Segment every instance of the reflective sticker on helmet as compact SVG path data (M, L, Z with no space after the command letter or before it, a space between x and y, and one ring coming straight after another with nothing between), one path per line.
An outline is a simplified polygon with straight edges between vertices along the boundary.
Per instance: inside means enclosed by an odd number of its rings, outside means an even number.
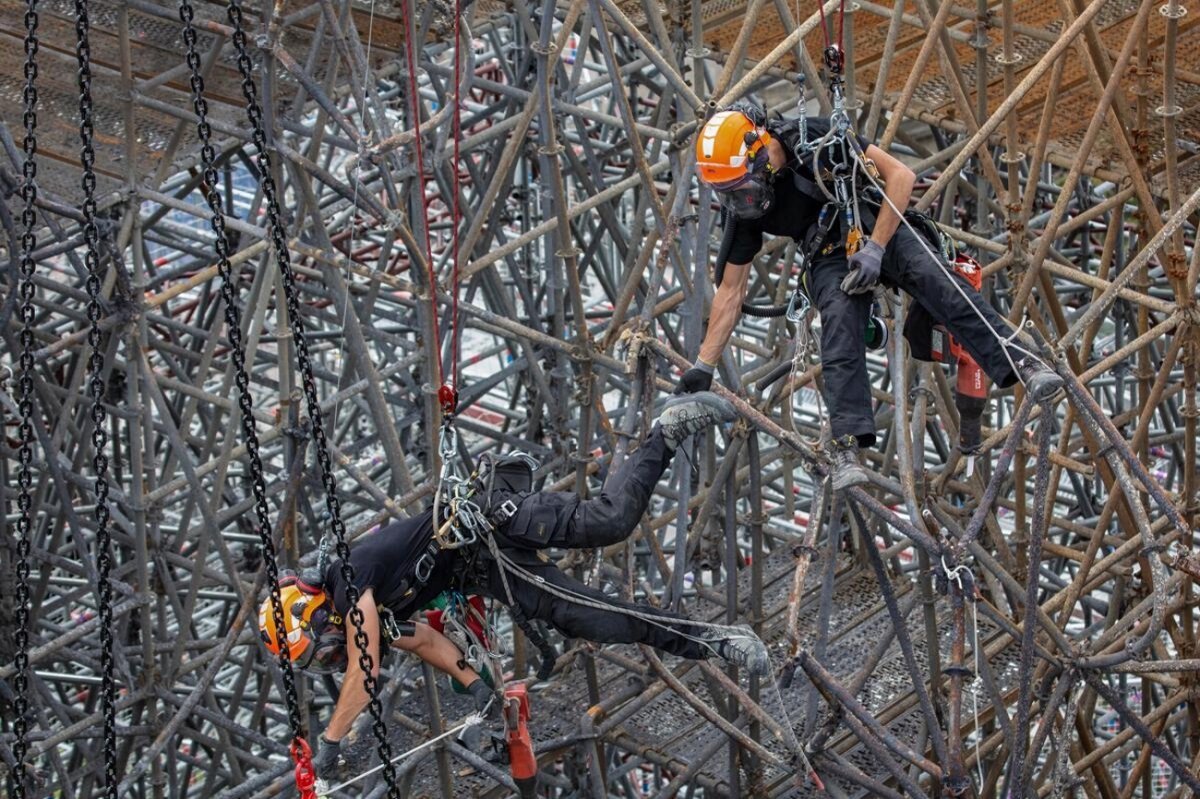
M287 639L289 644L293 644L299 642L302 634L300 629L293 629L288 632Z
M705 158L709 158L713 157L716 138L723 122L734 112L728 111L722 111L710 118L702 132L702 152Z

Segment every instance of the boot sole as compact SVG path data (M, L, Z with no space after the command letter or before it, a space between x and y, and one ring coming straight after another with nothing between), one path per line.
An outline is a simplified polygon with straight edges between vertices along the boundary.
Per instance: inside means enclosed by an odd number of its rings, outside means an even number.
M1060 399L1065 396L1065 389L1063 381L1061 379L1057 381L1052 381L1042 386L1037 392L1030 391L1029 394L1034 401L1039 403L1050 402L1056 402Z
M732 403L710 391L673 396L664 403L663 411L680 404L687 402L697 402L719 411L722 417L721 421L732 421L737 415Z
M843 479L839 480L835 478L832 483L833 490L837 491L841 491L854 486L865 484L869 482L869 477L865 470L861 468L852 472Z

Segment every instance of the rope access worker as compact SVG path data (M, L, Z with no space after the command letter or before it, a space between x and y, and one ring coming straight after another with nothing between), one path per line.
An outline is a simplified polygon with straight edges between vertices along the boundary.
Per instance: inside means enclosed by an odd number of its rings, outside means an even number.
M846 215L828 196L832 170L848 168L834 162L830 120L815 118L768 122L764 112L745 102L711 116L699 133L695 149L700 179L716 191L725 220L714 280L716 287L706 333L694 365L682 375L676 394L709 389L715 368L740 317L752 261L763 245L763 234L787 236L798 242L805 260L802 286L820 311L823 394L829 412L832 440L833 486L836 491L868 481L859 459L859 448L872 446L876 439L863 335L870 321L873 292L879 284L903 289L935 320L959 340L998 387L1009 387L1020 378L1035 401L1051 398L1060 388L1063 379L1017 344L1012 346L1013 328L963 280L947 275L892 207L905 209L916 175L894 156L848 131L844 142L851 169L868 169L861 156L873 162L886 186L886 197L876 214L868 201L854 204L862 210L862 229L846 230Z
M769 655L764 645L748 628L693 622L645 604L620 601L571 577L540 556L539 548L599 548L626 540L645 513L653 491L681 442L688 436L735 417L731 404L708 391L670 399L646 439L609 477L599 496L584 501L574 492L497 491L485 509L497 549L483 544L453 549L440 547L432 524L433 510L391 523L357 542L350 555L372 664L379 670L381 635L391 639L391 646L414 654L466 686L480 712L487 710L494 690L469 664L455 642L425 623L396 624L449 590L481 594L509 604L515 618L544 620L567 637L603 643L642 643L681 657L699 659L718 656L762 677L770 671ZM347 631L349 604L340 561L334 560L322 574L281 580L285 632L291 659L299 668L326 674L346 669L339 696L313 761L319 778L328 778L337 763L340 743L368 701L353 631ZM265 645L275 653L279 652L269 597L260 610L259 625Z

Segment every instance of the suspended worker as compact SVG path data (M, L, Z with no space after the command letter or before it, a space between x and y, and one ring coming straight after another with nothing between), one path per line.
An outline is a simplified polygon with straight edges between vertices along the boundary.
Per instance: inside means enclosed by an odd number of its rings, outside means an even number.
M654 489L684 438L736 417L730 403L707 391L669 400L644 442L609 476L599 496L585 500L572 492L494 491L485 509L502 562L498 562L485 542L454 549L440 547L432 522L433 508L411 518L394 521L357 542L350 554L372 665L379 668L381 635L387 635L390 619L405 620L447 590L481 594L503 602L512 596L514 616L545 621L567 637L603 643L642 643L684 658L701 659L718 656L762 677L771 670L766 646L747 628L696 623L646 604L620 601L565 574L539 554L540 548L596 548L622 542L632 533L646 510ZM322 674L346 669L336 706L322 736L314 762L319 777L327 778L337 762L340 742L368 701L353 632L346 630L349 605L340 561L336 560L321 574L281 580L285 630L290 656L298 667ZM416 655L464 685L481 711L488 705L493 689L465 660L465 654L451 640L425 623L403 624L390 646ZM277 653L277 637L268 598L258 618L264 644Z
M709 390L715 368L740 317L752 261L762 247L764 234L790 237L801 245L803 286L820 313L823 394L829 413L833 488L839 490L868 481L859 459L859 447L871 447L876 439L866 361L865 332L869 324L874 290L880 285L903 289L938 323L959 340L998 386L1007 388L1020 379L1035 401L1051 398L1063 384L1060 377L1019 345L1005 344L1014 335L1011 326L970 286L944 271L892 208L905 209L916 175L897 158L848 131L845 152L858 163L839 164L829 119L767 120L765 112L747 102L713 115L700 131L695 147L699 178L715 191L723 211L723 237L715 270L716 290L703 342L693 366L684 372L675 393ZM825 192L835 188L835 171L870 167L861 160L866 155L885 185L887 199L877 206L853 196L843 200L861 210L861 229L847 230L847 215ZM869 182L860 174L859 188Z

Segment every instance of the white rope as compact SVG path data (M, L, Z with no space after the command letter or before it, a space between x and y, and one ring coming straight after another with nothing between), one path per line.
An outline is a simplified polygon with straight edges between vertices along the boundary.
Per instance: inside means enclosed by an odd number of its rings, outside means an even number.
M649 624L674 633L706 647L718 654L713 646L715 641L692 635L678 629L676 624L721 631L729 635L733 630L729 625L725 625L689 619L674 619L631 609L596 600L567 588L555 585L519 566L498 547L494 552L502 571L509 572L526 582L563 600L594 609L616 613L641 620ZM737 634L749 634L738 629Z
M924 238L911 224L887 194L883 187L867 170L863 170L871 184L880 191L884 199L902 223L914 236L920 246L939 268L956 290L968 304L994 338L1001 343L1001 349L1018 379L1024 384L1023 379L1012 356L1011 350L1015 350L1044 364L1039 356L1013 341L1021 327L1017 327L1011 335L1006 337L996 330L960 284L943 260L935 255ZM865 153L858 147L858 142L851 138L851 144L855 151L865 158ZM859 168L857 159L855 170Z
M983 735L980 725L977 682L981 679L980 672L980 659L977 617L977 604L972 596L970 600L972 612L972 655L974 660L975 674L971 684L971 692L973 711L974 729L977 740L976 759L976 767L981 787L984 783L984 776L982 764L982 753ZM962 572L970 573L968 568L964 565L960 564L950 568L944 555L940 555L941 567L950 580L956 583L960 592L965 596L965 588L963 583Z
M392 758L390 763L394 764L409 757L422 750L448 737L453 736L468 728L477 726L483 723L485 714L492 703L490 699L483 712L468 715L461 724L402 753ZM329 795L341 790L385 768L382 763L352 778L332 787L327 787L323 780L317 780L315 787L318 796L324 799Z

